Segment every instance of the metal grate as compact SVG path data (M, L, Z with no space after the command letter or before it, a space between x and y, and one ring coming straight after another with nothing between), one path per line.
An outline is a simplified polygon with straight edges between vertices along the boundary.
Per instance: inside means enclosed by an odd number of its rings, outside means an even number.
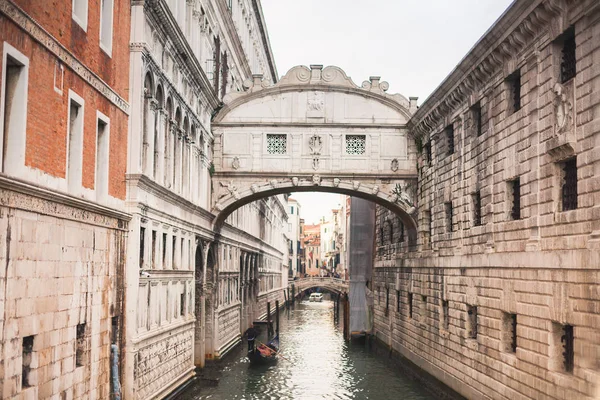
M448 125L445 130L446 134L448 149L447 147L448 153L449 155L453 154L455 150L454 139L454 128L452 124Z
M427 160L428 167L432 165L432 151L431 144L430 142L425 145L425 149Z
M561 337L561 343L563 343L563 361L564 367L566 372L573 372L574 366L574 339L573 326L569 325L564 325L564 333Z
M575 77L576 73L576 47L574 27L570 27L563 35L563 40L561 54L561 63L560 67L561 79L561 83L564 83Z
M405 228L403 223L399 220L399 237L398 242L403 243L405 239Z
M409 314L409 318L413 318L413 295L412 293L408 293L408 302Z
M518 178L511 182L512 194L512 202L511 217L514 221L520 219L520 179Z
M443 321L443 328L446 330L448 330L449 326L449 301L447 300L442 300Z
M512 352L516 352L517 346L517 315L515 314L511 314L511 348Z
M479 226L482 224L482 220L481 215L482 217L481 208L481 195L479 190L472 195L473 197L473 222L474 226Z
M467 306L468 308L467 312L468 312L469 327L469 331L468 334L470 338L476 339L477 337L478 330L477 321L477 307L475 306Z
M267 154L286 154L287 150L287 134L267 134Z
M366 135L346 135L346 154L360 155L365 153L366 147Z
M562 210L564 211L577 209L578 204L577 199L578 194L577 189L577 171L576 158L574 158L564 162L563 167L563 172L564 176L562 188Z

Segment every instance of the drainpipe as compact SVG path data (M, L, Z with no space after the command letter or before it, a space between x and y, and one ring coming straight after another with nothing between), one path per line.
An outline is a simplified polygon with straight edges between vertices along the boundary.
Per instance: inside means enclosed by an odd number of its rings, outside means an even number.
M112 395L112 399L117 400L121 400L121 387L119 379L119 371L118 367L119 363L119 353L118 346L114 342L111 346L111 365L112 385L113 391Z

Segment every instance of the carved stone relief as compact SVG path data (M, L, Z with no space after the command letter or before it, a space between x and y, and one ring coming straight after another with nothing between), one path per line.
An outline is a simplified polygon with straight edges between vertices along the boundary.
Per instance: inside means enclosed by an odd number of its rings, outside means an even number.
M309 92L307 99L307 118L320 118L324 117L324 96L322 92Z
M396 158L391 161L391 165L390 167L393 172L394 172L398 171L399 167L399 162Z
M239 157L234 157L233 161L232 159L232 165L231 163L232 168L236 170L240 168L240 162Z
M569 99L569 89L557 82L553 87L553 91L555 96L554 101L555 127L555 131L557 134L565 132L572 124L572 103Z

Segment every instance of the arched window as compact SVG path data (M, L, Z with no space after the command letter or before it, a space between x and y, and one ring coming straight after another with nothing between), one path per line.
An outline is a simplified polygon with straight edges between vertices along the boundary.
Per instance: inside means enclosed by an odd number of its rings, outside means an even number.
M151 157L153 149L149 149L150 141L150 127L151 129L150 120L150 103L153 97L153 87L151 74L148 72L145 77L144 82L144 89L143 94L144 98L143 105L143 119L142 123L143 131L142 138L141 161L142 171L149 173L147 169L148 163L148 157Z

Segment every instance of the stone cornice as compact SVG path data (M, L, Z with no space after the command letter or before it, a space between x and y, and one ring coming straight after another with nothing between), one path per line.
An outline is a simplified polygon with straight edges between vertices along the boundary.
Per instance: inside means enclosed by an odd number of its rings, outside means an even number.
M233 18L230 10L227 6L225 0L215 0L218 8L218 12L224 22L227 35L233 45L237 59L244 75L247 78L251 76L252 72L246 55L234 24Z
M10 1L2 0L0 3L0 13L4 14L21 29L25 31L33 39L65 64L65 65L122 111L128 115L130 106L128 102L124 99L94 72L86 66L65 47L41 26L21 9Z
M33 197L48 201L83 210L95 214L119 220L128 221L131 219L131 215L123 211L108 207L80 198L72 196L68 194L45 188L41 186L19 179L0 174L0 189L21 193L29 197ZM53 211L52 215L63 218L73 219L77 216L72 215L56 215L57 213ZM31 209L28 211L44 213L43 210ZM77 219L85 223L91 222L86 221L80 215ZM6 204L1 204L9 207L13 206ZM24 206L25 204L18 204Z
M277 69L275 63L269 38L267 31L261 4L260 0L252 0L252 3L257 21L257 23L260 29L261 35L262 40L270 70L273 77L272 83L277 83L278 79Z
M469 96L483 89L487 82L500 72L505 62L515 57L537 37L548 28L548 23L556 16L566 11L562 0L517 0L482 37L447 77L425 101L409 121L409 127L414 136L426 136L441 123L446 115L450 114L467 101Z
M175 47L176 53L171 55L179 60L178 64L187 66L190 70L190 78L195 80L198 87L203 88L211 88L212 86L198 60L190 47L188 42L168 7L165 0L146 0L144 5L148 10L147 15L153 16L170 39ZM212 90L203 91L208 103L212 109L216 109L220 103L216 93Z

